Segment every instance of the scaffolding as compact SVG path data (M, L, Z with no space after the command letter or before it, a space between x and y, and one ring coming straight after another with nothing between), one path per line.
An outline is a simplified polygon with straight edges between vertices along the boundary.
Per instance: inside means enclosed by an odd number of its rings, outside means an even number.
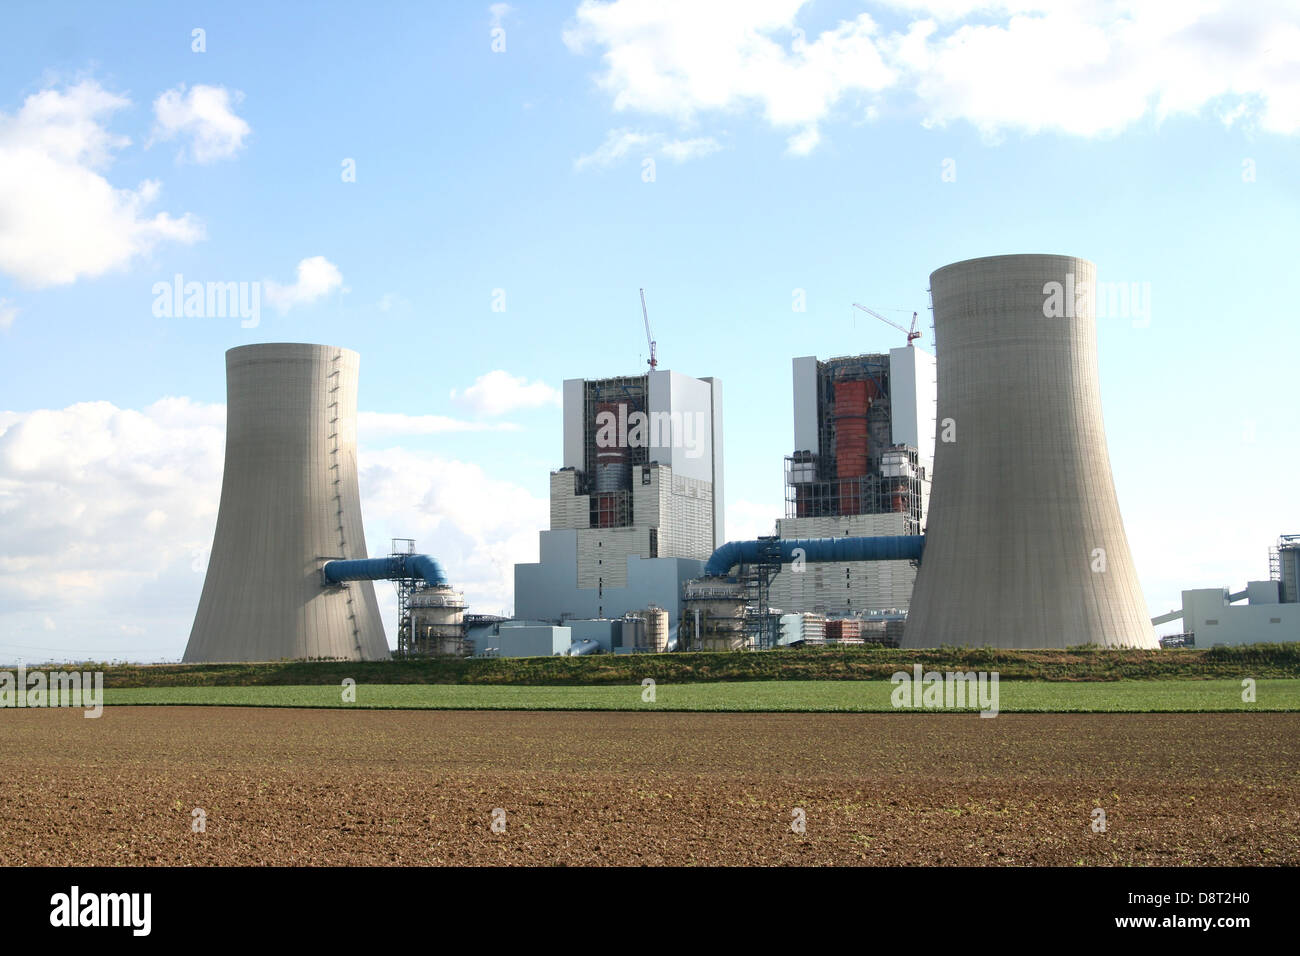
M1300 603L1300 535L1281 535L1276 546L1270 549L1270 579L1280 581L1280 599L1282 603Z
M781 568L781 554L778 536L764 536L757 539L761 543L758 560L752 563L742 563L737 570L737 579L743 587L745 596L745 606L743 620L749 648L763 650L775 648L779 641L779 613L775 614L770 606L770 586L772 580Z
M577 480L576 494L590 494L590 526L601 528L631 527L633 523L631 476L633 469L648 462L648 442L631 444L626 433L618 434L616 461L611 471L602 470L601 456L610 447L596 442L600 431L596 421L600 409L612 411L621 405L620 430L628 428L627 421L634 412L646 413L648 399L648 377L643 375L618 377L585 381L583 417L584 467Z
M890 355L880 353L834 358L818 364L817 389L818 451L800 450L785 459L786 518L902 513L907 515L905 534L921 533L923 514L922 486L927 477L915 447L893 443ZM854 404L854 393L838 386L858 382L865 383L865 402L859 388L856 394L863 412L846 414L841 410ZM864 452L861 428L865 427L865 463L858 458ZM854 429L843 437L837 433L852 423ZM840 462L840 451L850 457ZM843 474L846 468L861 474Z
M920 534L922 521L922 485L926 478L925 469L920 465L917 449L904 445L891 445L886 449L871 455L868 474L849 478L815 477L835 470L833 465L827 467L817 454L805 450L785 458L785 518L904 513L907 517L904 534Z
M589 525L593 528L613 528L630 527L632 523L632 497L630 491L616 491L594 493L590 495Z

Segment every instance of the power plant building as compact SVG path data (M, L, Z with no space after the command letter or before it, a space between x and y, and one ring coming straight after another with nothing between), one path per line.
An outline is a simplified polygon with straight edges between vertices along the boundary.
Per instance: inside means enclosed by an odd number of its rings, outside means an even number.
M696 378L657 368L643 375L563 382L563 467L550 475L550 529L540 533L539 562L515 565L515 616L544 621L612 618L653 606L667 610L669 628L675 630L680 614L682 584L701 573L705 559L725 540L723 520L724 485L721 383L716 378Z
M912 345L883 352L820 361L812 356L793 359L794 453L785 459L786 516L777 522L777 537L791 539L922 534L928 508L935 435L935 358ZM852 615L879 610L905 610L909 606L917 569L910 560L813 563L802 566L787 565L771 580L771 604L789 613L811 612Z
M262 661L311 658L366 660L388 658L389 652L372 581L366 580L326 587L322 573L326 562L367 557L358 488L356 423L359 361L357 352L332 346L304 344L258 344L227 351L227 419L224 472L216 530L201 597L183 660L187 662Z
M938 426L932 494L923 555L903 637L905 649L953 645L1036 648L1094 645L1154 648L1157 644L1128 545L1111 474L1098 382L1095 318L1096 267L1089 260L1057 255L1010 255L967 260L941 268L930 276L937 352Z
M1283 535L1270 553L1270 576L1268 580L1248 581L1245 589L1231 594L1227 588L1204 588L1181 591L1181 609L1151 619L1154 626L1163 625L1177 620L1181 622L1181 633L1161 637L1182 646L1210 647L1263 643L1286 643L1300 641L1300 535Z

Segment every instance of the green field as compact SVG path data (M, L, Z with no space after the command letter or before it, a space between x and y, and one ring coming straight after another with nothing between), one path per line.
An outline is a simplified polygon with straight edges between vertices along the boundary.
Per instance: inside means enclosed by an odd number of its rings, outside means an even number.
M890 712L893 687L888 681L758 681L721 683L657 684L654 703L643 701L640 684L588 686L520 686L428 684L357 684L356 703L343 703L341 687L314 685L213 687L110 688L105 691L106 705L215 705L331 708L435 709L723 711L742 712ZM1257 703L1243 703L1240 680L1087 682L1000 681L998 703L1000 712L1141 712L1300 711L1300 679L1266 679L1257 681Z

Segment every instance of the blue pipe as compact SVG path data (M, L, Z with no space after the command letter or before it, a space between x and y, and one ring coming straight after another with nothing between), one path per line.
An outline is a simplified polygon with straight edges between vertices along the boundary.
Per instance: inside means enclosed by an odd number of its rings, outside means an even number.
M924 535L857 537L834 537L803 539L763 539L729 542L716 549L706 564L704 574L711 577L727 575L734 566L741 563L753 564L769 556L775 557L774 550L779 550L780 563L786 564L794 560L796 548L802 550L802 559L808 562L833 562L895 560L920 560L924 549Z
M328 561L322 568L324 580L329 584L339 584L346 581L363 580L390 580L416 578L421 579L430 587L449 587L449 581L437 560L425 554L404 554L381 558Z

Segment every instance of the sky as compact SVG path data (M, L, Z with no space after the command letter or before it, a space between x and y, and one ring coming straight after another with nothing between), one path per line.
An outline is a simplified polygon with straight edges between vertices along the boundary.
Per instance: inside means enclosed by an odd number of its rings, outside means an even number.
M791 358L873 352L904 344L903 334L850 307L859 301L905 324L916 309L929 346L928 274L954 260L1009 253L1063 253L1093 260L1107 288L1131 291L1130 305L1098 319L1100 383L1116 488L1151 614L1177 607L1182 588L1232 586L1268 576L1268 550L1279 534L1298 532L1295 266L1300 236L1300 8L1293 3L739 0L474 3L10 3L0 11L0 660L176 660L184 652L215 524L224 446L224 350L251 342L294 341L342 345L360 352L360 485L370 554L385 554L396 535L437 556L476 612L510 612L514 562L533 561L548 518L548 472L563 463L559 393L563 379L637 373L648 357L637 289L645 289L661 367L723 381L727 538L770 533L783 508L783 457L792 451ZM179 281L242 284L247 314L174 315L164 307ZM391 644L395 596L377 585Z

